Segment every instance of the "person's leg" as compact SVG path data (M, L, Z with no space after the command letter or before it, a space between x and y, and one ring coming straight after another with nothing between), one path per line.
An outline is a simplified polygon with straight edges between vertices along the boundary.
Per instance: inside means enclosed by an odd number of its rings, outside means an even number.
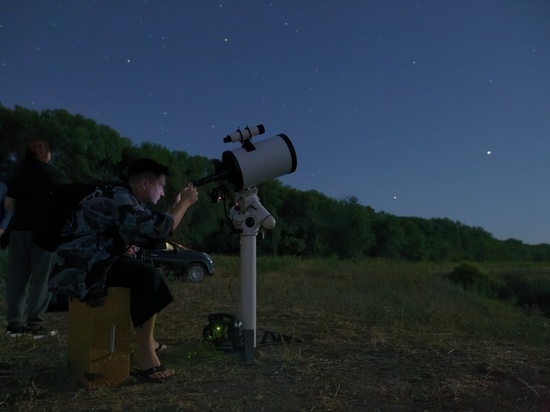
M42 249L32 243L31 248L31 259L32 271L29 289L29 296L27 306L27 325L34 329L42 327L43 317L47 310L51 298L51 294L48 290L48 282L53 260L54 254L48 251Z
M161 363L155 351L156 342L153 337L154 328L156 319L156 314L142 325L135 327L136 339L136 349L134 353L134 362L141 367L143 371L145 371L155 367L159 367ZM167 369L160 371L154 372L146 376L150 379L163 379L171 377L173 375L173 371Z
M135 326L143 325L148 320L158 313L174 300L169 288L160 270L151 265L140 260L124 256L120 256L112 265L107 274L107 287L126 287L131 289L131 311L132 321Z
M155 350L159 344L154 338L154 330L156 319L156 314L173 301L173 297L165 280L160 270L145 262L132 258L121 256L113 263L107 275L107 287L123 287L130 288L130 309L136 335L136 350L134 354L134 361L143 371L162 366ZM161 370L146 375L150 379L164 379L173 375L173 371L167 370Z
M26 294L30 279L31 273L31 268L29 254L31 243L31 232L19 231L13 231L10 235L10 243L8 249L8 256L6 282L7 300L7 307L8 329L13 330L18 327L23 328L22 318L25 312L26 300Z

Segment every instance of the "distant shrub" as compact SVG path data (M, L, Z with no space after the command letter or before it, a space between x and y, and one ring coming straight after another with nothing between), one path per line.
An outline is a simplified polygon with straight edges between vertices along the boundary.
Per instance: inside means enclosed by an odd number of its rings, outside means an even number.
M500 296L503 287L503 283L493 278L474 265L468 263L464 263L454 268L454 270L447 276L451 281L460 285L466 290L472 291L486 297L495 298Z
M530 306L537 303L537 294L536 287L533 281L528 279L524 274L516 273L511 273L503 276L506 286L500 298L514 300L521 306Z
M541 312L550 317L550 278L537 275L528 275L521 273L509 273L503 276L505 287L500 295L502 299L514 300L520 306L529 309L537 307Z
M448 275L451 281L461 284L465 289L470 288L476 283L482 280L487 280L488 276L482 272L479 268L471 264L465 263L454 268L452 272Z

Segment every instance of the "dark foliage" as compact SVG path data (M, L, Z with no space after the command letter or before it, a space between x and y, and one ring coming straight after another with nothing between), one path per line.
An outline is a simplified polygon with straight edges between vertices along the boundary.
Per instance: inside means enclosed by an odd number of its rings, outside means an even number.
M495 277L479 269L476 265L469 263L463 263L453 269L453 271L447 275L448 279L459 285L465 290L476 293L486 298L498 299L513 302L530 312L537 311L549 317L550 317L550 278L541 274L510 273Z
M300 191L283 185L277 179L261 185L259 195L263 205L278 219L275 228L265 233L265 238L258 243L258 253L309 257L328 256L349 259L362 259L366 257L388 258L409 261L550 261L550 244L528 245L516 239L498 240L481 228L467 226L459 222L444 218L425 219L416 217L397 217L359 204L357 198L332 199L317 191ZM188 182L214 173L213 160L179 151L173 151L154 143L133 144L129 138L122 137L113 129L77 114L71 114L64 110L46 110L39 112L18 106L12 109L0 106L0 179L5 180L23 155L23 140L31 135L47 139L52 147L52 163L66 174L73 182L110 182L123 179L126 168L137 157L151 157L169 166L171 172L165 200L159 207L167 208L179 189ZM183 224L183 228L175 234L177 240L211 253L235 253L239 243L238 234L228 223L227 214L232 205L233 192L225 189L225 202L212 204L210 193L212 186L202 186L199 204L191 209Z
M478 267L468 263L464 263L456 267L449 275L449 279L454 282L461 285L466 290L470 290L489 298L497 297L502 294L503 284L492 277L478 268Z

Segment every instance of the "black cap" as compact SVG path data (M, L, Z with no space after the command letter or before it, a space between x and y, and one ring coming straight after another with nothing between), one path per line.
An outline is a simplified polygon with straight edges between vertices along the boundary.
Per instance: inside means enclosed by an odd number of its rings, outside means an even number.
M139 175L147 173L152 173L157 176L164 175L169 176L169 171L168 167L161 164L151 159L143 158L136 161L129 166L127 176L128 174L128 178Z

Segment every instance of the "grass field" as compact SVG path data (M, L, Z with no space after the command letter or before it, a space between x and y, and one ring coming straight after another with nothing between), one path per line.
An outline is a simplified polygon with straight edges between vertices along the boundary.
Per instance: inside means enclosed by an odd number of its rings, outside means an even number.
M157 338L170 347L160 355L163 363L177 372L174 378L161 384L140 383L131 379L119 388L88 391L81 388L68 369L66 355L67 313L48 313L48 324L60 331L59 336L38 341L0 335L0 409L22 411L317 411L340 410L371 411L550 411L550 320L535 308L528 310L511 300L502 300L474 288L466 290L447 278L457 264L405 263L382 261L348 262L334 259L306 260L283 257L257 257L257 316L259 333L265 330L293 337L295 341L277 345L260 345L256 348L254 365L242 362L237 353L222 353L200 339L209 313L226 312L239 315L239 263L237 258L216 256L216 274L198 285L169 280L177 300L158 316ZM478 264L479 268L497 283L520 277L540 286L550 278L550 268L539 264ZM5 323L5 305L0 303L1 320Z

